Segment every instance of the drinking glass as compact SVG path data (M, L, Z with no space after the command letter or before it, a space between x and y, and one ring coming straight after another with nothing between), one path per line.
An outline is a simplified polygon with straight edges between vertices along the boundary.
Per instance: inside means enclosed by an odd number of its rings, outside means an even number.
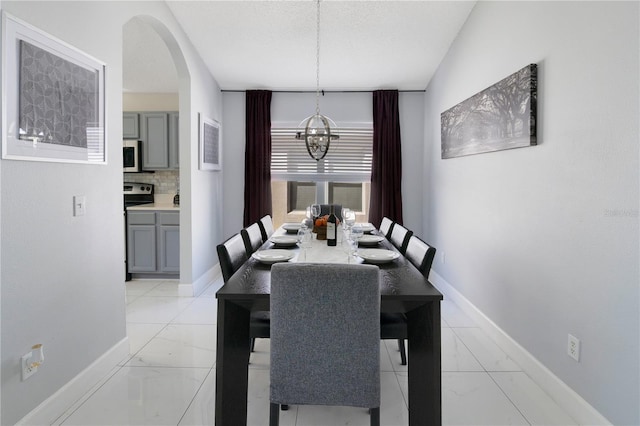
M356 216L355 211L351 210L348 210L348 211L345 218L344 217L346 227L350 229L354 226L356 218Z
M348 263L351 263L351 257L353 256L354 252L353 240L350 238L350 234L348 230L344 228L343 232L343 236L341 244L341 246L343 250L347 256L347 259Z
M353 245L354 255L357 255L358 243L359 239L363 236L364 233L362 228L358 225L354 225L351 229L350 236L350 241L351 241Z
M305 229L301 238L301 245L302 249L303 259L305 262L307 259L308 249L311 248L312 244L312 239L313 239L311 231L309 228L305 228Z
M347 227L346 219L350 210L349 208L344 208L343 206L341 213L342 217L342 221L343 229L346 229Z
M314 219L320 216L320 205L318 204L312 204L311 208L312 218Z

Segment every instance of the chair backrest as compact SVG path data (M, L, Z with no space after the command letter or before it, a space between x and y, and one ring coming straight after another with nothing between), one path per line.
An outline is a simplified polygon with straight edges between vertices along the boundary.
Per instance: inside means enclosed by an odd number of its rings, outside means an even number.
M413 234L409 240L405 255L414 266L427 278L428 278L429 274L436 252L436 248L431 246Z
M271 236L274 232L274 228L272 219L270 215L266 215L261 218L258 224L261 230L263 243L267 241Z
M226 283L231 277L240 267L248 259L244 242L240 234L238 233L231 237L223 243L217 246L217 251L224 282Z
M241 230L241 235L245 245L247 257L251 256L263 243L262 238L262 233L260 227L257 222Z
M380 316L379 269L373 265L338 265L294 263L281 263L272 265L270 307L271 311L270 374L270 398L272 403L287 404L338 405L344 406L378 407L380 402L379 348L380 330Z
M334 213L340 222L342 222L342 205L338 204L333 204L334 208ZM320 207L320 216L327 215L331 214L330 213L330 208L331 204L321 204Z
M399 224L394 222L391 232L390 240L393 245L403 254L405 254L408 242L413 232L409 230L403 226Z
M388 239L390 237L392 229L394 224L392 220L385 216L382 220L380 226L379 230L383 235L384 237Z

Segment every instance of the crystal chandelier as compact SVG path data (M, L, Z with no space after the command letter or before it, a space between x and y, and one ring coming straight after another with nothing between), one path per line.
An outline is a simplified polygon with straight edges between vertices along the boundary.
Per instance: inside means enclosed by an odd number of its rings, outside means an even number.
M304 139L307 150L310 156L317 161L323 159L329 151L330 144L333 139L340 138L336 131L336 124L329 118L320 113L319 103L320 93L319 78L320 36L320 0L317 0L317 25L316 68L316 109L315 114L303 120L299 127L304 127L304 131L298 131L296 134L296 139Z

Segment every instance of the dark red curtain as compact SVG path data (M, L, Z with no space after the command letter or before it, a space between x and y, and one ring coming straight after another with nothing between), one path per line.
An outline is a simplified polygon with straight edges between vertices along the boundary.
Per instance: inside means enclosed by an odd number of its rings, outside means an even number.
M383 217L388 216L391 220L403 224L401 183L402 173L401 142L398 99L398 90L380 90L373 92L373 149L369 221L378 228Z
M271 176L270 172L271 158L271 128L270 109L272 92L264 90L252 90L246 92L246 132L245 165L244 212L243 227L248 226L256 222L266 214L272 215Z

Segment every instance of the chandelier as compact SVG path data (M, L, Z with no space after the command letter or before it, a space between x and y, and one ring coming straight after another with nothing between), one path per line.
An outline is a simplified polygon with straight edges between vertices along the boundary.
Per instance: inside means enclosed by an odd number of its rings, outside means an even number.
M320 0L317 0L317 31L316 60L316 109L315 114L303 120L299 127L304 127L304 131L298 131L296 134L296 140L304 139L307 150L310 156L317 161L323 159L328 153L331 141L340 138L336 131L336 124L329 118L320 114L319 101L320 97L319 74L320 64L319 66L320 48Z

